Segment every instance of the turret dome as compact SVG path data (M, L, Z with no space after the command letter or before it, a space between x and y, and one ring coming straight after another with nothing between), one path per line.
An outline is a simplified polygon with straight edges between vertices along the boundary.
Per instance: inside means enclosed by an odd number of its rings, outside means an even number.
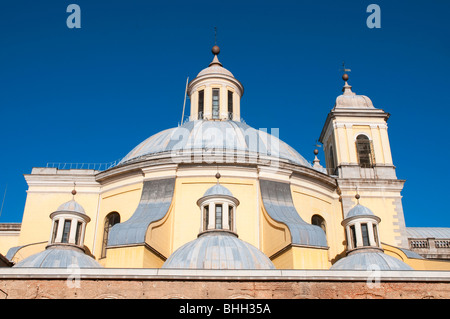
M167 259L161 268L216 269L275 269L274 265L267 256L255 247L239 239L236 235L229 232L221 231L211 231L203 234L196 239L182 246L178 249Z
M347 256L337 261L330 269L333 270L374 270L370 267L379 267L379 270L413 270L411 267L402 261L394 257L387 255L380 251L370 251L366 250L364 251L355 251Z
M83 214L85 214L85 210L84 209L79 203L74 200L71 200L67 202L62 204L58 207L56 211L59 212L73 212Z
M21 268L67 268L71 267L88 268L102 268L102 266L93 258L85 254L82 250L72 246L51 246L45 250L30 256L17 263L14 267Z
M345 84L342 90L344 93L336 98L335 108L374 108L373 104L370 98L366 96L362 95L357 95L351 90L352 86L347 83L348 78L349 77L343 77Z
M358 204L351 209L350 209L346 216L346 218L348 218L356 216L375 216L373 212L368 208L362 205Z
M203 197L210 196L220 195L221 196L229 196L233 197L233 195L229 189L224 186L220 184L216 184L207 190L203 196Z

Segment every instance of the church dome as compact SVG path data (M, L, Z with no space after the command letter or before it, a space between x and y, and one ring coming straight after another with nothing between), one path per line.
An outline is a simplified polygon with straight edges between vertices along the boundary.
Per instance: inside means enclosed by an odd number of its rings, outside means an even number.
M357 216L375 216L373 212L368 208L362 205L358 204L356 206L349 210L349 211L346 216L346 218Z
M85 211L83 207L78 203L74 200L71 200L61 205L57 208L56 212L73 212L83 214L85 214Z
M387 255L380 251L371 251L365 250L363 251L355 251L347 256L337 261L330 269L333 270L373 270L374 265L379 267L379 270L413 270L411 267L402 261L394 257Z
M234 76L229 70L225 68L219 63L214 63L214 60L210 65L210 66L204 69L198 73L197 78L207 75L223 75L228 76L234 78Z
M234 78L233 74L228 70L222 66L222 64L218 59L218 54L220 53L220 49L216 44L212 49L212 53L214 54L214 58L207 68L203 69L197 76L197 78L208 75L223 75L228 76Z
M149 158L153 156L166 154L171 156L186 155L195 155L197 154L210 155L212 151L222 151L226 154L230 154L239 160L240 155L255 156L260 159L265 159L269 160L274 158L287 161L296 164L308 167L312 165L295 150L287 144L276 137L261 130L257 130L244 123L229 120L220 121L196 120L187 122L179 127L168 129L160 132L146 139L137 146L122 159L118 165Z
M203 196L203 197L210 196L220 195L221 196L229 196L233 197L233 195L229 189L225 187L220 184L216 184L207 190Z
M102 268L102 266L93 258L82 252L81 249L71 246L57 245L59 246L49 246L43 251L30 256L17 263L14 267L21 268L68 268L72 267L87 268Z
M338 107L351 108L374 108L371 99L366 96L362 95L346 95L344 94L337 97L335 107L340 108Z
M161 268L209 269L275 269L274 265L267 256L255 247L237 238L235 234L224 231L213 231L201 234L198 238L182 246L169 256Z
M335 108L374 108L373 104L370 98L366 96L362 95L357 95L351 90L352 86L347 83L348 75L344 74L343 79L346 82L342 90L344 93L336 98Z

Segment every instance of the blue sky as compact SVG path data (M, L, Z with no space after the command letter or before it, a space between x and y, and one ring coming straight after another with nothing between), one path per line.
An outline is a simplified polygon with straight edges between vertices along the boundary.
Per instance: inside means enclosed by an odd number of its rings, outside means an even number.
M351 70L349 82L356 93L369 96L376 107L392 114L388 122L391 147L398 178L406 179L403 201L406 226L450 226L447 185L450 175L446 159L450 158L448 124L450 112L450 27L448 23L449 1L256 1L176 1L112 0L108 1L78 0L50 0L32 1L1 1L0 13L0 203L7 187L6 196L0 222L21 222L28 187L22 175L30 173L32 167L44 166L49 162L77 162L106 163L122 158L136 145L149 136L167 128L177 126L181 116L186 77L191 79L213 59L210 50L214 42L214 26L218 27L218 44L221 48L220 60L243 84L246 90L241 102L241 115L250 126L261 128L280 128L280 137L312 162L315 145L327 116L342 88L340 67L343 60ZM81 6L81 29L68 29L66 7L72 2ZM368 29L366 8L372 2L381 7L381 29Z

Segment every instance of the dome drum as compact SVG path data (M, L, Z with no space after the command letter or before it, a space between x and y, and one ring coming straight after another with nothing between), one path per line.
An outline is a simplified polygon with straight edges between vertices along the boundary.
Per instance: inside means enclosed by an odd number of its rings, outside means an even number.
M199 236L206 232L219 230L220 231L224 230L232 233L236 233L235 216L237 207L239 204L239 200L235 198L229 190L218 182L217 184L208 189L204 194L197 202L201 212L200 232Z
M240 121L240 100L243 95L244 91L243 85L237 80L229 70L225 69L219 61L217 56L221 51L216 45L213 50L214 58L207 68L203 69L188 85L187 90L190 100L191 106L190 121L199 119L216 120L230 120Z
M347 256L338 260L330 269L335 270L411 270L412 268L402 261L394 257L385 254L381 246L379 231L379 224L381 219L377 216L368 208L359 204L359 193L355 197L358 202L347 214L346 218L340 223L345 227L347 243Z
M350 252L362 248L377 248L381 250L381 246L379 232L379 224L382 220L377 216L368 208L358 204L349 211L346 218L341 223L344 227L346 231L347 241L347 251Z
M82 206L73 199L59 206L56 211L50 214L52 221L51 232L49 240L45 250L30 256L17 263L14 267L53 268L101 268L102 266L92 257L86 254L86 250L84 246L84 239L86 228L86 224L91 220L86 214ZM76 195L76 191L73 191L72 195Z
M84 238L86 229L86 225L90 220L89 216L86 215L84 209L74 200L65 203L58 207L56 211L50 214L52 221L51 233L47 248L56 245L71 245L84 251Z

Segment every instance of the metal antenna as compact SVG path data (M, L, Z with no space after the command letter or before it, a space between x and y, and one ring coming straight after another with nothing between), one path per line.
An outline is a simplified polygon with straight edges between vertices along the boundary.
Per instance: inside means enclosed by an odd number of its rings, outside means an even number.
M180 125L184 125L183 124L185 109L186 99L188 86L189 78L188 76L187 78L185 92L183 107L182 115L181 120L181 121Z
M76 193L77 195L76 187L76 183L74 180L73 184L74 183L73 189L71 193L72 193L73 197L72 200L74 200Z
M5 199L6 195L7 187L7 185L6 185L4 194L2 204L0 210L0 217L2 213L2 212Z

